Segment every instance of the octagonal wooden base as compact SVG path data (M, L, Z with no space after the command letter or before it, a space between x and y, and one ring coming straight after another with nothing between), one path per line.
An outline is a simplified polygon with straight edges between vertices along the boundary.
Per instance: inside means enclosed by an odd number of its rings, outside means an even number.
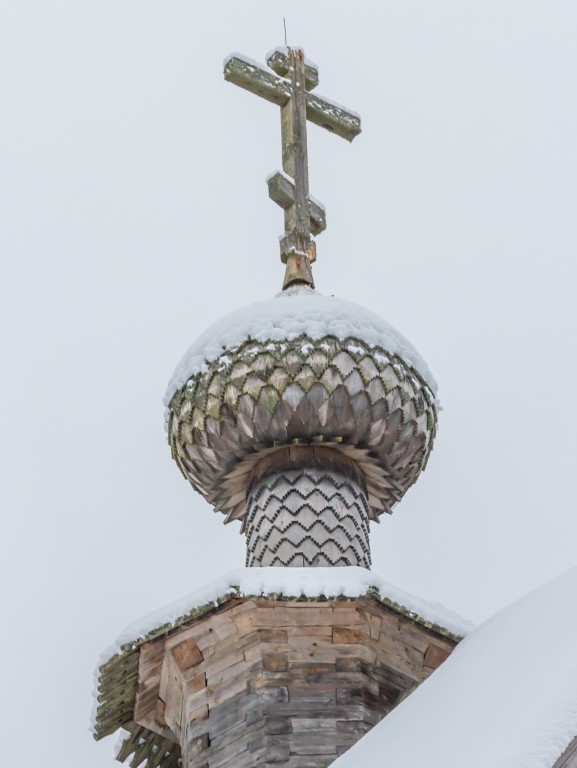
M288 768L325 768L370 729L450 654L456 642L384 606L377 598L364 597L354 600L306 601L245 598L231 601L170 635L144 644L140 652L138 690L133 720L138 724L181 747L184 768L249 768L282 764Z

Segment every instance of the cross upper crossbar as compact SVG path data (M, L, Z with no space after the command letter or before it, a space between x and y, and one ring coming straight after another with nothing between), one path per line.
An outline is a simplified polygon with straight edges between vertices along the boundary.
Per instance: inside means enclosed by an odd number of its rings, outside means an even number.
M319 84L318 67L306 60L302 48L275 49L267 58L267 68L239 54L232 54L224 62L225 79L281 107L282 158L284 175L277 172L268 178L269 196L283 208L285 213L285 234L281 241L281 259L286 265L283 289L300 282L315 287L310 266L316 256L316 247L311 235L318 235L327 227L324 209L309 196L306 127L307 120L350 141L361 132L360 118L357 114L311 92Z
M291 83L248 58L236 53L230 56L225 62L224 69L224 78L229 81L281 107L287 104L291 95ZM311 122L351 142L361 132L361 121L359 115L352 111L338 105L324 97L310 93L306 93L306 118ZM271 55L268 61L273 60Z

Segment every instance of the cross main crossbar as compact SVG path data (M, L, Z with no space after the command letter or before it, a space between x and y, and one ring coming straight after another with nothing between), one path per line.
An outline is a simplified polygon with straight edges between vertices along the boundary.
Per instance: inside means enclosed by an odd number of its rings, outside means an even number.
M233 54L225 61L223 78L279 106L286 106L291 96L291 83L280 77L270 70L259 65L250 59L239 54ZM361 120L357 114L332 102L324 97L306 92L306 118L311 122L349 141L353 140L361 131Z

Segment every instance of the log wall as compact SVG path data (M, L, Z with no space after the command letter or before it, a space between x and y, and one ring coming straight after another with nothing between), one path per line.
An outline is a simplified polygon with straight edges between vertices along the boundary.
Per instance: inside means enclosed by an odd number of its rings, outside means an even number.
M308 602L264 599L231 600L225 607L168 637L155 640L142 646L135 722L181 745L184 768L248 768L281 764L289 768L324 768L341 755L437 667L451 652L455 643L397 613L370 598Z

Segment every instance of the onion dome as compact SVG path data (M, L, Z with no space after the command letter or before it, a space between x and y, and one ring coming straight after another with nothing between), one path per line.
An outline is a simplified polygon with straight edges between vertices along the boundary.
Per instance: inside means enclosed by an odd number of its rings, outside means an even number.
M428 368L413 346L385 321L356 304L320 294L306 286L294 286L275 297L232 313L215 324L192 345L175 371L167 392L168 434L174 460L194 488L229 521L241 520L248 538L247 564L288 565L368 564L368 522L391 510L425 468L432 447L437 425L436 384ZM298 534L290 547L284 530L275 528L273 522L290 491L296 497L292 517L306 506L310 520L298 524L301 533L312 528L323 510L334 509L335 488L340 482L352 498L340 504L351 532L335 547L339 550L326 557L304 552ZM326 550L339 527L345 524L336 520L324 526ZM256 481L268 477L264 490ZM262 562L262 549L267 549L268 559ZM358 555L343 555L351 547ZM306 505L312 494L319 497Z
M240 519L247 541L247 564L257 566L370 566L369 522L392 509L425 468L436 432L435 381L417 351L387 323L362 307L315 292L311 266L316 259L316 237L327 227L324 207L309 194L307 135L307 120L350 142L362 129L359 115L311 92L318 82L318 68L306 59L301 48L271 51L265 68L236 53L225 59L224 76L228 81L281 107L282 169L267 178L269 197L284 210L285 231L279 242L285 273L281 295L231 314L215 324L194 343L177 368L167 392L169 442L178 467L198 492L230 521Z

